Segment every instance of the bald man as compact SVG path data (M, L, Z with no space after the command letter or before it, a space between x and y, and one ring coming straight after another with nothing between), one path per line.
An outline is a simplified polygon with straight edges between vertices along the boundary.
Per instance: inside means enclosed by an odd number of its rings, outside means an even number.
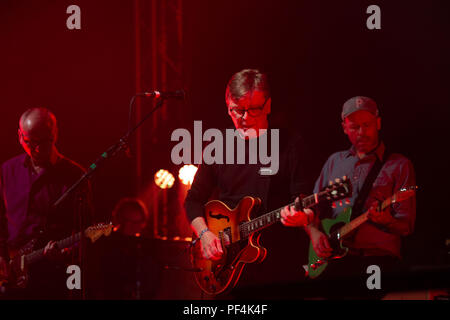
M42 108L36 108L34 109L30 109L23 113L20 119L18 133L20 143L30 159L30 162L34 171L39 174L44 168L55 164L59 157L61 156L57 150L55 145L58 133L56 119L54 115L48 109Z
M79 192L68 197L60 207L55 209L51 206L68 188L80 178L84 171L81 166L65 157L58 152L56 145L58 134L57 122L54 114L45 108L33 108L24 112L20 118L18 133L19 141L25 152L3 163L1 167L0 194L0 278L5 278L9 276L7 265L9 258L9 252L22 248L32 240L37 239L33 249L43 248L46 259L29 267L28 277L22 277L18 280L21 285L27 286L27 292L23 291L24 297L37 298L34 294L38 294L38 298L53 297L61 298L59 289L66 286L62 276L58 278L54 268L62 270L61 264L64 259L59 259L58 254L63 248L56 248L56 241L69 236L74 232L82 229L89 223L91 212L89 185L84 186ZM75 206L75 199L82 199Z

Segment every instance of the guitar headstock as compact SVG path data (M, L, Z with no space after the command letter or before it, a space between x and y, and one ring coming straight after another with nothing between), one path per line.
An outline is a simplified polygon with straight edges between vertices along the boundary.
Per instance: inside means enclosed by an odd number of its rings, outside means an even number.
M342 199L352 197L352 185L350 180L345 175L341 178L336 178L334 181L330 181L328 186L324 188L323 192L325 192L324 196L327 200L333 202L338 201L342 207ZM346 199L346 204L349 201Z
M112 223L104 224L106 223L99 223L101 224L94 225L87 228L84 233L86 237L90 239L92 243L93 243L99 239L102 235L108 236L110 235L114 227Z
M393 202L402 201L407 199L413 196L418 188L418 186L409 186L411 187L406 187L401 189L397 192L396 192Z

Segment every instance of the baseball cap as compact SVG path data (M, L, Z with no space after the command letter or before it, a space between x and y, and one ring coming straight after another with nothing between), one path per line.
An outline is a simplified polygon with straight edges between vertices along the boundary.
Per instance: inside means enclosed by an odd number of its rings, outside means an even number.
M370 98L362 96L357 96L351 98L344 103L341 116L342 120L343 120L351 114L357 111L361 111L362 110L367 111L371 113L375 116L379 116L379 112L376 104L374 100Z

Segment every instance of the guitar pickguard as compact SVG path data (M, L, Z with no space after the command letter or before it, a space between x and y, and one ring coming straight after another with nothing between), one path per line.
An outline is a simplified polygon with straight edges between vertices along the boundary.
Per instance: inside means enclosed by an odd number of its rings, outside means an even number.
M323 258L318 257L311 243L309 249L309 255L308 268L307 273L310 278L316 278L325 270L328 265L328 261L335 259L341 258L346 254L347 250L346 248L342 247L342 243L340 239L335 235L331 235L342 226L350 221L352 209L348 208L342 212L334 219L323 219L321 222L321 226L324 233L329 237L329 241L330 245L333 249L331 257L322 259Z

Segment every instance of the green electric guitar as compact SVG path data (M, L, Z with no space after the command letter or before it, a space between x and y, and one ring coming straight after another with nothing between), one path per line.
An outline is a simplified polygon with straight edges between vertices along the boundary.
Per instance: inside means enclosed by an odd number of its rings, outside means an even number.
M344 238L361 225L368 220L368 211L367 211L351 221L350 222L352 208L347 208L334 219L325 219L321 220L321 226L324 232L328 237L329 244L333 250L330 257L324 258L319 258L313 248L312 243L310 244L309 253L309 260L308 265L304 266L307 273L310 278L316 278L325 270L331 260L342 258L347 254L348 250L343 244ZM381 211L394 203L405 200L411 197L415 194L416 186L412 186L407 188L403 188L387 199L379 204L378 210Z

